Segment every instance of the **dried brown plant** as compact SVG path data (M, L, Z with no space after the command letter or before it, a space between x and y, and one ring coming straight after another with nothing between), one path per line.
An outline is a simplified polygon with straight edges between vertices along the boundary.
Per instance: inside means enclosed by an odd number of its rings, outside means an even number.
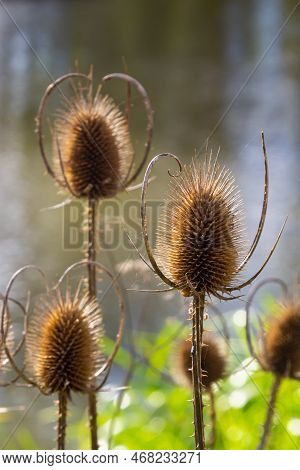
M58 408L57 449L64 449L67 421L67 404L71 393L76 392L95 394L101 390L107 379L115 356L120 346L124 327L124 303L120 288L116 280L106 268L97 262L92 262L98 271L107 275L110 279L118 298L120 313L119 327L113 351L105 358L101 342L103 334L102 323L102 314L97 300L90 298L89 294L83 291L83 279L80 280L73 295L68 285L63 295L62 285L64 281L68 283L68 279L73 270L86 265L89 261L83 260L72 265L63 273L56 286L50 289L43 271L34 266L26 266L17 271L9 281L3 301L1 317L1 328L3 343L3 348L11 366L17 375L16 381L20 379L27 386L36 388L44 395L58 394ZM24 367L20 367L15 360L16 350L12 350L5 334L5 322L12 323L11 313L9 307L10 293L17 278L27 270L35 270L41 275L45 285L45 292L36 304L32 318L22 337L25 342L26 358Z
M192 310L192 364L194 421L196 450L205 448L202 395L203 391L203 375L201 365L201 359L205 298L212 295L221 300L229 300L239 297L232 294L251 284L260 274L268 262L276 247L282 232L282 228L273 247L258 271L247 280L238 282L239 276L253 255L261 236L267 212L269 183L267 154L263 134L262 141L265 173L264 196L260 220L256 234L248 252L244 253L243 245L244 241L239 209L240 205L239 196L230 172L220 167L216 159L212 161L211 155L205 159L204 164L194 163L190 166L182 166L180 161L174 154L166 153L158 155L151 160L146 171L143 183L141 213L144 242L152 270L171 288L178 290L182 295L193 297ZM153 253L149 242L146 212L146 191L153 166L158 160L169 157L174 158L179 167L179 173L172 176L170 195L167 199L164 221L159 223L156 248L157 259Z
M257 449L263 449L266 447L270 433L277 398L281 383L284 378L290 378L296 380L300 380L300 304L299 291L294 294L290 293L285 282L277 278L271 278L265 280L258 284L249 297L246 310L246 326L247 340L250 353L257 361L263 370L270 372L274 375L274 379L267 408L267 412L263 428L263 432ZM265 321L260 320L259 346L259 352L255 351L252 340L250 320L250 312L253 301L259 289L270 283L276 284L281 287L283 294L283 299L278 303L276 314L269 313Z
M96 247L97 203L101 199L114 196L120 191L130 189L130 185L139 175L145 163L151 146L153 123L153 113L150 101L144 87L135 79L127 74L119 73L104 76L94 95L92 68L90 74L72 73L60 77L48 87L41 100L37 118L37 130L41 155L45 164L47 172L51 175L59 186L67 191L75 198L83 198L87 200L87 211L86 220L84 224L87 228L87 241L85 249L85 255L88 262L87 267L87 277L88 291L90 298L96 297L96 271L93 263L97 259ZM135 153L132 146L128 120L132 86L136 88L143 101L147 117L147 135L144 153L140 163L133 169L135 162ZM61 91L60 87L64 81L71 81L73 86L73 95L70 99L62 93L63 103L62 107L57 113L59 117L55 120L52 132L53 136L53 166L49 164L44 145L43 128L44 116L49 97L55 89ZM123 114L110 96L102 94L102 85L113 79L119 79L127 83L127 97L126 110ZM91 440L91 449L98 449L97 426L97 408L96 395L92 392L89 396L89 409ZM76 87L74 81L84 79L89 85L84 88L80 81Z

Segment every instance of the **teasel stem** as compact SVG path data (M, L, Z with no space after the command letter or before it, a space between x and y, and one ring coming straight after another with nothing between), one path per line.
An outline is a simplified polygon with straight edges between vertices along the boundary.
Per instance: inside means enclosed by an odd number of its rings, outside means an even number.
M209 396L210 406L210 417L211 431L209 443L209 447L210 449L214 449L215 444L216 440L216 418L215 399L214 394L212 386L209 386L207 390Z
M58 392L58 416L57 439L57 450L64 450L65 448L65 443L67 412L67 403L68 397L66 389Z
M98 450L98 445L97 424L97 397L95 392L90 392L88 397L89 403L89 422L91 441L91 449L94 450Z
M277 396L280 386L282 378L281 374L276 374L275 377L271 390L267 411L266 418L263 427L263 433L261 439L257 448L257 450L263 450L265 449L270 432L273 418L275 409L275 404Z
M204 292L199 295L195 295L193 299L193 316L192 320L193 324L192 331L192 370L193 392L194 419L195 437L196 450L201 450L205 449L204 421L203 416L203 388L202 378L201 355L202 348L203 326L204 317L205 295Z
M96 261L96 248L95 244L96 224L96 213L97 203L95 199L88 197L88 212L87 219L88 227L88 240L87 251L86 255L88 262L89 262L87 266L88 272L88 288L89 296L92 298L96 296L96 268L95 264L89 263Z
M96 245L95 241L96 227L96 215L97 203L95 199L88 197L88 212L87 216L88 230L88 240L86 256L89 263L87 264L88 276L88 290L90 299L96 296L96 265L89 262L96 262ZM91 443L91 450L98 450L97 421L97 398L95 392L90 392L88 395L88 407L89 423Z

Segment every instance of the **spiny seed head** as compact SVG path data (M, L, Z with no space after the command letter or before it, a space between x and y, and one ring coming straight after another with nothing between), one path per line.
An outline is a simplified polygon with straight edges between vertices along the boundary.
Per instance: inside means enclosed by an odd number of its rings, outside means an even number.
M93 385L95 374L103 360L100 347L102 335L101 314L96 300L90 300L86 294L81 300L76 299L72 301L54 297L43 302L37 307L34 318L30 325L27 337L26 350L26 362L36 384L47 394L65 390L69 393L73 391L77 392L84 391Z
M286 375L290 377L299 377L300 371L300 302L295 302L293 301L286 305L282 305L280 311L272 321L270 322L268 331L265 338L264 353L262 359L262 361L266 369L280 375Z
M194 163L190 166L184 166L181 173L178 177L174 177L165 209L163 220L158 228L157 241L157 252L159 264L170 280L176 285L183 295L188 296L192 295L192 291L199 293L204 292L212 295L223 292L225 288L230 286L236 275L236 271L244 253L243 243L244 239L240 213L241 203L239 195L234 184L234 180L229 171L220 168L217 163L211 165L206 163L202 166L198 163Z
M123 189L133 154L127 121L125 117L111 98L97 93L95 97L86 96L82 92L67 104L66 108L55 122L54 143L54 161L56 170L62 181L61 166L57 145L58 144L66 178L71 189L79 198L89 196L96 199L100 198L113 197L119 190Z
M226 365L226 358L222 350L222 348L217 339L212 333L204 332L203 337L203 342L201 355L202 381L203 385L207 388L224 377ZM173 368L175 380L181 385L192 387L192 359L191 355L192 343L190 339L187 340L181 340L178 344L174 353L173 362L174 366Z

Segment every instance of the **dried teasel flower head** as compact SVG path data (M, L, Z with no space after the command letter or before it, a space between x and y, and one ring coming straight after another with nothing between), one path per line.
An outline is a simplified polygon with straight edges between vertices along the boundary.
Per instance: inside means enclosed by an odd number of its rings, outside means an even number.
M295 303L293 302L286 305L282 305L278 314L270 321L264 342L264 354L261 359L266 369L280 375L285 375L291 377L296 377L300 378L300 301Z
M199 293L203 292L214 295L224 292L225 288L231 286L243 257L244 236L241 215L241 202L239 194L236 189L232 175L217 164L202 164L193 162L192 166L183 166L181 174L172 181L171 188L163 219L160 224L157 237L157 255L158 263L171 281L176 285L183 295L188 296L192 295L192 291Z
M205 388L209 388L212 384L217 382L223 378L225 374L226 364L227 361L221 345L215 335L209 332L204 332L203 337L203 341L201 361L202 373L202 381ZM183 339L177 344L173 354L172 361L173 365L172 368L174 377L177 383L184 386L192 387L192 360L191 353L192 343L190 339Z
M235 186L233 177L229 171L220 167L216 159L212 162L212 156L206 157L203 163L197 161L188 166L183 166L178 157L170 153L163 153L154 157L148 165L143 182L141 212L142 225L145 246L152 269L169 287L180 291L182 295L201 298L212 295L221 300L230 300L237 298L232 293L240 290L253 282L263 270L274 252L284 229L285 222L271 250L259 269L252 277L241 283L234 283L251 258L261 237L265 221L268 203L268 191L269 185L267 156L263 132L262 141L265 172L264 185L264 196L259 224L253 241L249 249L245 253L245 242L240 195ZM146 211L146 193L152 169L156 162L163 158L173 158L179 166L179 173L172 175L169 170L169 175L173 177L164 216L159 222L155 257L149 241Z
M33 380L44 394L48 394L61 391L73 392L83 392L93 386L95 374L103 361L100 344L102 336L101 314L96 300L90 300L87 294L79 299L76 295L72 301L70 297L63 299L59 296L47 297L36 308L35 314L29 326L26 343L26 363Z
M294 296L290 293L285 282L278 278L271 278L265 280L258 284L249 297L246 309L246 329L248 346L251 354L259 363L263 369L274 373L279 376L284 376L300 380L300 300L298 291ZM250 321L250 310L253 300L259 289L265 285L271 283L276 284L280 286L284 294L284 299L278 303L275 313L268 315L265 321L260 321L261 330L260 337L260 342L261 346L256 354L252 343L252 339Z
M274 377L270 393L270 397L267 403L268 405L262 433L257 449L262 451L266 446L271 430L272 421L277 397L282 380L288 377L293 379L300 380L300 307L299 286L294 295L289 290L288 286L281 278L273 278L266 279L258 284L250 295L246 304L246 334L248 346L251 356L258 362L262 369L272 373ZM250 324L250 316L251 306L258 290L268 284L275 284L281 288L283 295L283 299L279 302L277 302L276 309L268 307L267 316L263 321L259 314L257 317L259 323L258 334L259 341L255 349L252 341L253 325Z
M3 332L4 317L5 313L11 318L8 303L11 298L10 294L17 279L26 271L34 271L39 274L45 288L45 293L37 303L28 326L28 315L30 302L26 301L26 307L15 301L24 314L24 333L21 340L15 350L11 351L6 347L5 352L12 367L17 374L16 380L21 379L29 385L37 388L44 394L48 395L56 391L69 393L73 390L89 393L97 392L102 388L108 377L115 357L120 346L124 329L125 317L124 301L121 290L113 275L101 264L95 261L81 260L68 267L59 279L58 283L51 289L43 271L35 265L25 265L13 274L6 288L1 315L1 332ZM118 299L119 311L119 325L114 346L108 357L104 358L101 341L103 336L102 323L102 313L96 298L84 292L84 278L80 279L73 296L69 281L69 277L74 270L87 265L97 266L97 272L104 272L110 279ZM20 368L14 358L24 343L25 339L25 367ZM67 287L63 295L61 288L64 282Z
M184 296L193 296L193 334L192 338L193 346L193 397L195 440L196 449L205 449L203 410L201 401L202 389L201 369L198 365L201 357L203 324L204 318L205 298L212 295L221 300L231 300L238 297L231 294L251 284L263 270L275 250L284 226L270 252L258 271L246 281L235 282L255 251L262 233L267 211L269 182L267 157L263 133L262 140L265 172L263 204L259 224L253 241L248 251L244 251L245 246L240 213L240 200L231 175L227 170L218 168L217 158L212 164L210 155L202 164L194 162L191 166L182 166L179 157L169 153L163 153L154 157L148 165L144 178L142 190L141 216L144 242L150 264L140 255L144 261L172 290L176 289ZM159 227L157 235L156 256L154 255L149 241L146 208L146 193L152 168L159 159L172 157L179 165L179 174L169 174L173 179L169 200L165 208L165 216L163 221L159 220Z
M37 128L41 153L48 172L53 176L58 184L69 191L74 197L81 198L88 197L96 200L101 198L114 197L118 191L126 189L141 170L149 152L152 132L152 111L149 99L142 85L131 77L125 74L112 74L103 78L104 81L119 77L137 88L144 101L148 118L148 137L144 156L141 163L134 174L130 175L133 166L134 154L129 131L128 115L122 112L110 96L102 94L100 85L94 96L92 85L93 81L92 74L88 75L77 73L72 73L61 77L48 87L42 99L37 119ZM63 105L57 113L57 117L53 124L53 170L45 154L42 132L43 115L47 101L51 93L55 88L59 89L63 96ZM70 79L73 83L73 93L72 97L66 97L59 88L62 82ZM74 80L84 79L90 83L86 88L80 83L76 87Z
M133 153L129 132L127 119L109 96L98 94L93 98L81 94L67 105L67 108L55 122L54 137L59 144L59 150L54 139L55 168L58 174L60 170L60 160L58 152L60 152L64 167L65 175L72 192L81 197L89 196L96 199L114 196L122 187L128 172Z

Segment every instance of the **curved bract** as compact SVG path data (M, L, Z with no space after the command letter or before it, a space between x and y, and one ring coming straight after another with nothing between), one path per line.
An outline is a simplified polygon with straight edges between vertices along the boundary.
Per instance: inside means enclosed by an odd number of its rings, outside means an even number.
M144 154L140 163L137 168L131 176L130 174L134 163L134 159L133 157L124 183L126 189L136 179L141 172L146 162L151 146L153 131L153 112L150 100L146 91L139 81L127 74L121 73L112 73L102 78L103 82L109 81L113 79L120 79L127 82L129 86L132 85L136 88L143 100L145 110L147 118L147 138L145 143L145 147ZM129 95L129 101L130 99L130 93Z
M78 73L72 73L61 76L57 79L51 84L47 88L42 98L39 106L38 113L36 120L38 139L41 155L45 165L47 171L55 180L56 176L49 162L44 146L44 114L47 102L51 94L55 88L60 86L64 81L74 78L83 78L89 80L91 78L84 74ZM66 98L62 91L61 91L63 98L66 99Z
M237 272L241 271L247 263L251 257L255 250L262 234L267 212L269 192L269 175L268 162L265 141L263 132L261 136L262 138L262 146L264 162L264 174L265 172L264 181L264 195L262 208L261 215L257 231L251 246L246 256L240 266L238 267Z
M156 274L167 284L172 287L177 287L175 283L168 279L166 275L161 271L156 261L151 248L149 240L146 213L146 193L149 180L150 174L155 163L161 159L166 158L170 158L174 159L177 163L179 167L179 171L181 172L182 166L179 158L174 155L170 153L163 153L154 157L151 161L148 166L145 174L142 188L141 203L141 214L143 233L144 241L146 250L151 264ZM177 177L177 175L174 176Z
M256 353L253 345L251 333L251 329L250 316L251 308L254 299L257 293L261 288L267 284L271 283L278 284L281 288L283 292L285 297L287 297L288 291L286 284L281 280L277 278L270 278L260 282L255 288L250 295L246 305L246 337L249 351L252 357L256 359L259 363L262 368L263 366L261 360L260 362L260 357ZM263 333L261 336L263 337Z
M47 293L49 290L48 284L43 271L34 265L28 265L21 268L14 273L8 283L3 300L1 315L1 336L3 343L3 347L8 360L13 369L17 374L11 383L16 383L19 378L23 379L28 385L33 386L37 385L34 382L27 378L23 368L19 368L14 358L25 342L27 333L28 323L29 300L25 307L18 301L10 298L10 293L17 278L26 271L30 271L32 270L38 273L42 277ZM11 300L20 308L24 316L23 330L21 339L15 350L12 350L7 337L6 325L11 325L12 321L10 310L8 304Z

